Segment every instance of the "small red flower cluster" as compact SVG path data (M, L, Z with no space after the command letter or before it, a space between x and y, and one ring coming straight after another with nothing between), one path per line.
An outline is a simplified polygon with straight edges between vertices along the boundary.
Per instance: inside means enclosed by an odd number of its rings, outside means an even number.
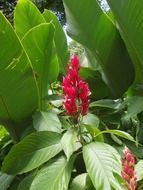
M135 164L135 158L131 152L126 146L125 149L123 151L123 156L122 163L123 171L121 173L122 177L126 183L126 185L128 189L129 190L135 190L137 186L137 179L134 168Z
M80 79L79 75L80 65L79 59L77 55L74 55L71 59L68 68L68 74L63 78L62 89L63 87L64 99L64 107L66 110L68 115L78 118L79 114L80 114L83 116L87 114L89 105L89 98L90 92L89 87L87 83Z

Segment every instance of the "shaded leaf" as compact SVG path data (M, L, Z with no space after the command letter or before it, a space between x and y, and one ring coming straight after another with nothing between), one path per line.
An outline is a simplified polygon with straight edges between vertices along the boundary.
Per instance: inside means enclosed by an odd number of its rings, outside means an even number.
M119 102L115 101L111 99L102 99L104 100L99 100L91 103L90 106L91 107L100 107L113 109L117 109L119 106L120 105Z
M31 185L33 181L36 176L36 174L34 173L32 174L31 174L27 176L23 179L19 185L17 190L30 190Z
M0 173L0 190L7 190L7 189L10 185L12 181L14 178L14 176L5 174L4 173Z
M107 0L118 24L118 28L125 42L129 53L133 61L135 67L136 73L136 83L143 83L143 56L142 52L143 46L143 38L142 33L143 21L142 2L143 1L125 0L127 1L122 0L118 1L114 0ZM141 89L140 89L141 91L143 90Z
M134 79L134 69L132 63L128 54L125 46L120 36L118 31L115 26L112 22L110 18L102 11L97 0L89 0L91 1L83 0L74 0L70 1L68 0L64 0L64 5L66 14L67 22L67 32L72 38L80 43L91 51L98 62L102 67L103 75L104 80L109 87L112 93L115 98L120 97L128 88Z
M143 111L143 97L139 96L131 96L133 97L128 97L126 100L127 106L128 104L127 111L127 116L129 117L133 117L137 115L139 113Z

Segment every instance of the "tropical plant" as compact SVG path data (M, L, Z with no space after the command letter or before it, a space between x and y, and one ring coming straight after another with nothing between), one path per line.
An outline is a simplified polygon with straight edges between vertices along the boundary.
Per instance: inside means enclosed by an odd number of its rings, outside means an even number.
M8 190L78 190L135 190L137 184L138 190L142 189L143 179L143 162L141 158L143 157L143 148L142 115L143 111L142 82L142 56L141 52L142 48L142 6L141 1L134 2L134 0L120 1L108 0L112 12L103 13L98 0L64 0L64 4L67 20L67 32L75 41L76 46L80 47L79 58L76 54L70 58L65 34L57 18L51 11L45 10L42 14L30 0L19 0L14 11L14 26L11 25L1 12L0 15L0 118L0 161L1 165L0 182L0 190ZM122 154L125 145L127 148L123 152L123 159ZM132 18L133 12L137 17ZM134 156L136 156L136 166ZM134 186L131 185L133 179ZM128 167L125 168L126 163Z

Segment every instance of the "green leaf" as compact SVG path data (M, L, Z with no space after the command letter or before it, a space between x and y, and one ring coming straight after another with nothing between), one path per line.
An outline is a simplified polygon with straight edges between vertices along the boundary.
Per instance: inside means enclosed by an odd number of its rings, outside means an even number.
M67 40L66 36L60 23L58 20L58 19L54 13L48 10L44 10L43 15L45 19L48 23L53 23L55 27L55 33L54 38L55 46L58 58L58 60L60 64L60 69L64 74L66 71L66 66L68 62L69 52L68 54Z
M40 132L36 132L31 134L25 138L20 142L12 147L12 148L6 157L3 164L2 171L11 174L19 174L27 172L36 168L49 160L60 152L62 148L60 143L61 137L62 136L57 133L53 132L42 131Z
M41 170L34 180L30 188L30 190L47 190L48 187L48 190L68 190L68 185L70 180L73 163L73 159L71 159L68 163L64 156L58 158L57 159L50 163L43 169L41 169Z
M0 173L0 190L7 190L7 189L10 185L12 181L14 178L14 176L5 174L4 173Z
M14 25L16 32L21 39L31 28L32 28L42 23L46 22L43 17L42 15L36 6L29 0L19 0L16 6L14 13Z
M22 41L22 42L27 53L32 64L35 75L37 79L39 88L39 92L41 99L45 97L47 95L48 87L48 83L52 82L51 81L51 77L53 79L56 79L59 70L58 69L58 64L55 60L55 65L53 64L52 59L53 57L51 56L53 52L52 53L53 43L54 29L52 24L43 23L45 24L41 24L31 29L24 37Z
M0 126L0 142L6 135L7 137L8 133L4 127L2 126Z
M0 50L1 48L0 55L0 111L0 123L4 125L8 129L10 133L13 137L18 136L18 133L22 131L22 125L20 124L21 120L24 124L25 119L29 118L33 112L38 106L38 94L36 81L33 75L33 71L27 56L19 40L12 27L5 17L0 12ZM21 125L21 130L19 129ZM18 127L17 125L18 122Z
M91 179L94 186L97 190L104 190L102 189L111 190L113 186L115 188L113 189L120 190L124 190L124 189L118 182L114 177L113 172L114 172L120 175L121 169L120 157L119 155L114 148L107 144L103 143L95 142L97 143L92 143L84 146L83 149L83 155L87 171Z
M98 135L101 131L98 129L99 125L99 121L100 122L98 117L96 115L89 113L88 114L84 116L82 122L83 124L86 128L89 133L90 133L94 140L99 141L105 142L104 141L103 135L99 136L101 135L98 136Z
M99 123L100 122L98 117L95 115L91 113L86 114L88 115L83 116L82 123L86 125L89 125L96 126L98 129Z
M70 188L70 190L95 190L95 188L94 188L92 183L87 173L82 173L84 174L81 174L75 177L72 182Z
M107 0L110 6L113 13L118 24L118 28L125 42L129 53L134 63L136 72L136 82L141 83L143 83L143 56L142 52L143 46L143 38L142 33L143 21L142 2L143 1L125 0L127 1L122 0L118 1L114 0Z
M128 88L134 79L134 69L132 63L128 54L125 46L115 26L110 19L101 9L97 0L89 0L91 1L83 0L74 0L70 1L68 0L64 0L64 5L66 13L67 21L67 32L72 38L80 43L91 51L98 62L102 67L103 75L104 80L108 86L109 86L114 97L120 97Z
M75 177L72 182L70 188L70 190L87 190L86 185L87 173L83 173L85 174L81 174Z
M81 146L81 145L79 141L77 131L73 128L69 128L66 133L65 132L61 140L61 142L62 146L68 160L69 160L69 159L73 153L74 151L78 150Z
M108 129L110 130L101 131L101 132L97 134L97 136L103 134L107 134L105 133L116 135L125 139L135 142L134 138L128 133L120 130L112 130Z
M129 117L133 117L137 115L139 113L143 111L143 97L141 96L131 96L133 97L129 97L126 99L127 107L128 105L127 110L127 116Z
M95 126L89 125L84 125L89 133L90 133L94 140L97 141L104 142L104 138L103 135L102 135L100 130ZM99 134L101 135L98 135Z
M101 75L99 71L92 68L86 67L82 67L80 70L80 77L85 80L88 84L91 92L90 99L95 101L96 100L97 100L107 97L107 96L111 96L110 92L109 94L109 89L108 87L103 80Z
M120 104L120 103L111 99L102 99L104 100L99 100L91 103L90 106L91 107L100 107L112 109L118 109L118 108Z
M143 160L140 160L135 166L135 170L137 177L138 182L139 181L143 179Z
M54 111L50 111L44 112L40 111L42 112L36 112L33 116L33 120L34 128L38 131L51 131L60 133L61 131L61 124L59 119L57 115Z
M31 174L27 176L23 179L19 185L17 190L30 190L31 185L36 175L34 172L33 174Z

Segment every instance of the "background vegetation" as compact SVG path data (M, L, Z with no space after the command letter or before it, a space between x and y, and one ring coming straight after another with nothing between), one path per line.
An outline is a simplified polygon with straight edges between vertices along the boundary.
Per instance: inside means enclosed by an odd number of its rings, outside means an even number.
M121 161L122 157L122 151L126 145L136 158L135 172L137 177L138 185L137 190L142 189L143 179L143 95L142 91L143 87L143 59L142 55L143 45L143 39L142 32L143 24L142 1L126 0L108 0L110 8L101 1L91 0L90 2L86 0L64 0L62 5L58 0L53 6L52 2L39 1L19 0L14 11L14 21L10 24L3 14L0 12L0 125L0 166L1 170L0 177L0 190L47 190L47 187L52 190L72 190L76 189L83 190L127 190L127 187L121 175L122 167ZM67 73L67 67L70 57L74 53L78 54L80 58L81 68L79 73L81 78L89 84L91 93L90 98L89 113L81 118L80 122L75 123L72 117L66 114L63 108L62 83L62 79ZM51 4L51 9L57 12L56 6L62 6L58 9L63 12L63 6L64 6L67 22L67 33L73 40L68 47L66 36L58 19L52 11L42 9ZM10 13L13 11L14 2L9 2L5 1L1 4L3 11L10 18L12 18ZM13 5L6 13L4 10L8 10L7 6Z

